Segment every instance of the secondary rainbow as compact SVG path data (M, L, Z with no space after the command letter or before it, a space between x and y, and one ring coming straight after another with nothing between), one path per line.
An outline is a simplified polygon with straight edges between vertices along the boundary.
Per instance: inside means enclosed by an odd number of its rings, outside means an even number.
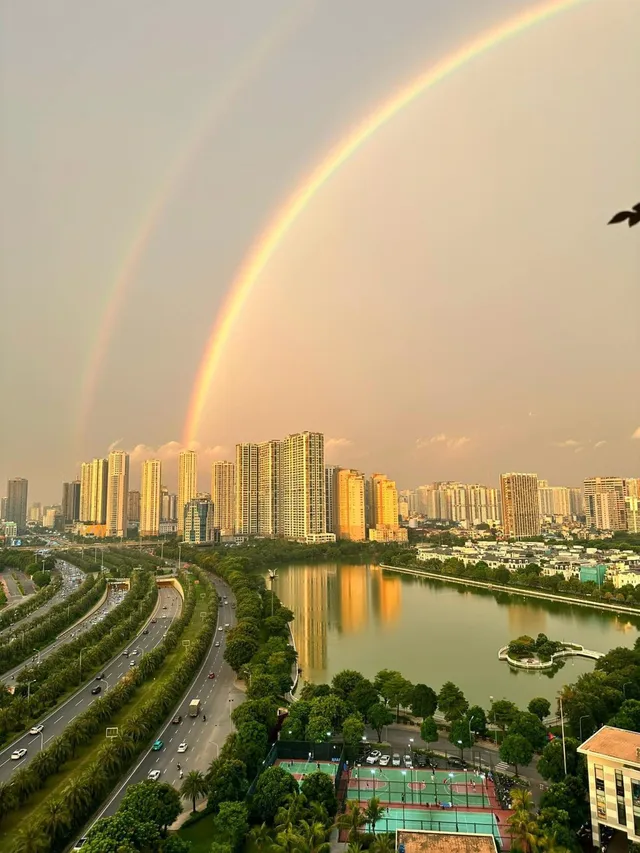
M82 445L87 422L96 393L98 382L117 320L123 309L127 293L134 279L139 266L174 192L206 141L214 131L216 124L232 106L239 94L257 75L273 55L300 25L313 8L315 0L307 0L294 4L275 20L243 58L234 75L215 88L214 95L203 116L199 117L192 130L187 135L187 142L172 165L150 202L108 290L104 309L82 377L77 424L77 443Z
M499 26L483 33L423 73L378 107L321 161L275 214L270 223L253 246L232 284L228 295L211 331L195 381L183 433L183 442L187 444L196 439L210 386L233 327L257 280L291 227L316 194L338 169L381 127L424 92L487 51L533 26L589 0L554 0L536 6Z

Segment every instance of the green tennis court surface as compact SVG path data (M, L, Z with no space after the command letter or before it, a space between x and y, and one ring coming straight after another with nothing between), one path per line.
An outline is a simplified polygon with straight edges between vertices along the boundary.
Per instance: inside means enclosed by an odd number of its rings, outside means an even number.
M283 768L296 777L301 777L316 772L322 772L331 776L335 776L338 768L338 764L331 762L304 762L283 760L281 759L277 761L277 765Z
M445 832L462 832L492 834L497 840L501 837L497 822L491 812L457 812L453 810L443 810L439 809L431 811L406 808L387 808L383 819L376 822L376 833L392 832L398 829L433 830Z
M359 767L351 770L348 793L348 799L367 800L377 796L382 802L403 802L408 805L429 805L443 803L451 803L457 806L489 807L490 803L482 775L472 772L451 773L446 771L406 771L384 768L376 768L374 773L371 769Z

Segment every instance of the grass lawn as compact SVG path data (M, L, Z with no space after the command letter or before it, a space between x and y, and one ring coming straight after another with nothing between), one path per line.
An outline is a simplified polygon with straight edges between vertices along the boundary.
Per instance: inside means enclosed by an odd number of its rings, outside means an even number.
M209 853L209 849L214 838L212 825L213 821L213 815L207 815L206 817L190 826L180 828L177 833L180 838L191 843L191 848L190 853Z
M95 760L97 752L104 743L104 735L96 735L90 743L78 750L76 758L66 764L61 772L48 778L43 788L32 796L26 805L19 810L11 813L4 818L0 827L0 850L4 850L6 845L12 838L12 833L21 828L49 796L59 795L72 777L83 772L90 763ZM122 726L130 715L149 699L152 694L166 681L170 682L174 671L182 665L182 660L186 652L182 644L182 640L194 639L201 629L198 602L209 597L213 591L212 587L195 586L196 604L192 619L186 628L176 649L166 657L159 675L153 676L138 688L133 699L116 714L110 722L110 726ZM132 763L139 757L139 753L132 759Z

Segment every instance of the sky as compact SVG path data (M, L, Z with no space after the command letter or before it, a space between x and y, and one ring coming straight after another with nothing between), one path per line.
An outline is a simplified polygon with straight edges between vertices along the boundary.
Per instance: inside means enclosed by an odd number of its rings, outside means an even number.
M554 484L576 485L590 475L640 476L640 232L605 224L613 213L640 200L640 115L633 98L640 85L640 4L635 0L586 0L491 48L415 99L364 143L318 191L279 243L231 328L211 382L193 446L200 450L201 488L208 488L210 461L233 457L235 442L264 440L307 429L325 432L327 461L390 475L405 489L443 478L496 485L500 471L534 471ZM137 486L142 458L164 458L166 485L175 486L175 462L208 338L243 263L284 202L335 145L394 92L481 33L541 4L524 0L286 0L219 2L215 0L113 0L105 4L0 0L0 478L28 477L30 501L59 502L62 482L77 476L80 462L119 446L132 452L132 487Z

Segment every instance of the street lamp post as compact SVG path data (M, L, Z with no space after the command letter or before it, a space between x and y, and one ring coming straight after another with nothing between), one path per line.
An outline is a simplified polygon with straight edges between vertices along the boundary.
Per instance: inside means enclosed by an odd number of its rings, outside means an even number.
M403 816L403 828L407 827L406 826L405 819L405 813L406 791L406 770L402 770L403 782L402 808Z
M456 827L456 832L460 831L459 830L458 825L457 808L454 802L452 786L453 784L454 773L450 772L449 774L450 782L450 787L451 803L454 810Z
M40 751L42 751L44 746L44 732L42 731L39 732L40 740Z

